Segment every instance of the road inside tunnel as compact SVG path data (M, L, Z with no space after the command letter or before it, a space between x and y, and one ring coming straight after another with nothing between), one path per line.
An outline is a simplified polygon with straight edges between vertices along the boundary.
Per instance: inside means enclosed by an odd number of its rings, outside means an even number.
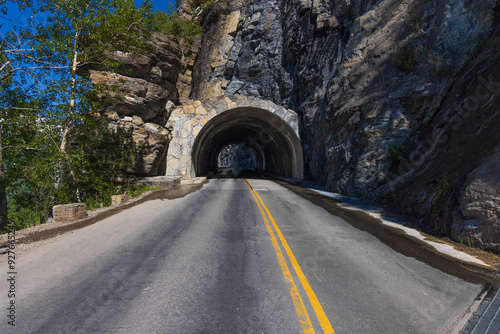
M245 169L254 169L275 175L293 178L303 178L303 154L300 140L290 126L277 116L268 111L256 108L247 107L229 110L215 117L206 124L197 136L193 146L192 159L196 176L201 176L213 172L217 172L220 167L233 167ZM226 162L221 162L221 157L224 153L233 155L226 158ZM234 166L227 166L229 160ZM237 150L229 149L238 146Z

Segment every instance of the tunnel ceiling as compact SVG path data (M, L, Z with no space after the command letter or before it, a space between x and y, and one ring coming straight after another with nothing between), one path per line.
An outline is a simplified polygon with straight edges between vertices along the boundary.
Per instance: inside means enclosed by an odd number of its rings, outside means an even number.
M192 155L193 165L197 177L211 171L216 171L218 154L225 147L230 144L239 144L247 147L255 152L257 168L272 174L288 177L302 178L303 170L303 160L302 149L299 139L290 127L277 116L268 111L249 107L229 110L215 117L206 124L197 136L193 148Z

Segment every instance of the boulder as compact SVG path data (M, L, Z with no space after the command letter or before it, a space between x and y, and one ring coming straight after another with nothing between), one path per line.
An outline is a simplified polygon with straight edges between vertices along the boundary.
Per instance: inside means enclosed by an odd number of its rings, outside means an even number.
M500 146L498 146L495 153L491 155L488 159L470 174L461 190L461 196L459 201L460 207L460 211L464 219L458 220L453 224L452 233L453 239L460 240L467 236L476 239L475 245L480 245L488 249L500 252L500 246L499 242L500 238Z

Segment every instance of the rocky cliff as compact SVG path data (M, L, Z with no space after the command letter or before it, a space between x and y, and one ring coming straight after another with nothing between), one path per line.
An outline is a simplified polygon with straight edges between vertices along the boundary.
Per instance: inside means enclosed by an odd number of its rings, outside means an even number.
M179 103L179 94L176 85L182 81L178 78L186 66L182 59L181 47L175 38L165 36L154 32L148 42L151 52L138 55L117 51L109 52L107 57L119 63L119 67L111 72L94 64L80 69L81 74L88 75L94 84L105 83L119 92L115 97L114 102L111 107L102 113L110 122L107 127L117 134L124 150L133 152L133 162L126 172L132 176L152 176L165 174L166 154L171 137L170 133L165 126L175 103Z
M200 14L200 5L205 1L183 0L180 6L183 17L202 19L203 35L188 45L159 37L153 42L157 53L127 63L132 72L112 74L119 77L127 98L122 106L108 114L118 124L127 124L152 139L160 133L162 140L152 140L146 160L155 162L143 174L161 173L161 158L165 152L170 130L164 127L169 114L167 102L186 104L220 95L243 95L268 100L299 113L306 174L316 183L334 191L385 204L402 213L417 217L423 228L431 232L500 252L500 100L500 28L499 5L497 0L266 0L217 1L206 13Z

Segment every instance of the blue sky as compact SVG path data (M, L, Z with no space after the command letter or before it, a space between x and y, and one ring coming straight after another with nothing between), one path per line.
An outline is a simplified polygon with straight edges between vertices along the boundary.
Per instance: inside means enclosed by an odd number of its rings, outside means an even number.
M22 12L18 11L17 6L12 4L11 2L7 1L6 6L8 10L7 16L0 15L0 34L10 30L13 25L22 25L31 14L31 11L27 10ZM170 3L175 4L175 0L167 0L169 1L161 0L153 0L153 5L155 9L162 10L166 12L168 11ZM142 4L142 0L134 0L138 6Z
M153 0L153 5L155 9L162 10L166 12L167 12L169 8L169 4L172 3L172 5L175 5L175 1L173 0L166 1L162 0ZM134 0L137 6L138 5L142 4L142 0Z

